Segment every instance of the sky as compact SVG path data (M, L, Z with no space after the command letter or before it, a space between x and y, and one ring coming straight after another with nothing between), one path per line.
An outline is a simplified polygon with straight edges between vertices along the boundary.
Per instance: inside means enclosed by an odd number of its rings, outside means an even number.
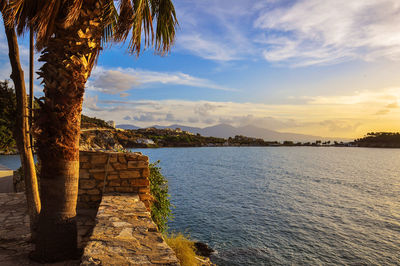
M179 23L175 43L168 55L159 57L150 47L142 52L139 57L128 53L126 44L113 44L103 50L87 84L83 110L84 114L108 120L113 120L118 124L130 124L142 127L177 124L200 127L206 127L222 123L238 126L252 125L277 131L307 134L326 137L359 138L368 132L385 131L400 131L400 0L257 0L200 0L173 0ZM10 72L4 29L0 29L0 79L8 79ZM21 58L24 70L28 72L28 46L26 38L20 37ZM40 97L42 89L38 79L35 84L35 94Z

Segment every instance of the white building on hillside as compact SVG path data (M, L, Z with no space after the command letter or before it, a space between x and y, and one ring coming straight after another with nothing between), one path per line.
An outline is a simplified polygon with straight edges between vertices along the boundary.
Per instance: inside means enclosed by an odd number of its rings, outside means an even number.
M140 138L136 140L137 143L144 144L154 144L156 143L152 140L150 139Z

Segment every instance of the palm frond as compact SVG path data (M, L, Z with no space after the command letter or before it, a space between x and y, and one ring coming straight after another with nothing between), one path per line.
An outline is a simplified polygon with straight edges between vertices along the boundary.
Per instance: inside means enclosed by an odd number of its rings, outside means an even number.
M107 0L104 4L103 12L102 16L102 24L101 26L103 30L102 43L103 47L110 43L115 35L115 32L118 19L118 13L115 7L113 0Z
M79 17L82 4L84 0L48 0L44 1L24 0L9 0L8 12L10 14L8 23L12 23L16 26L17 32L20 35L32 27L36 34L36 48L40 51L45 45L45 44L55 31L56 25L66 28L72 25Z
M132 36L129 45L129 50L131 53L135 53L139 55L141 48L142 30L144 33L144 37L145 47L148 47L150 43L150 37L153 38L153 28L152 19L149 2L148 0L134 0L134 12L132 30Z
M32 27L37 34L37 48L41 49L45 41L53 34L56 20L60 13L59 12L64 1L60 0L34 1L32 0L9 0L7 9L9 16L9 18L7 22L15 25L18 34L20 35Z
M157 18L157 23L155 41L155 47L156 51L163 55L169 52L170 49L174 42L175 36L175 28L179 25L177 20L176 13L173 3L169 0L153 0L153 16Z
M131 1L132 0L120 0L119 3L119 15L114 38L117 41L125 41L132 27L133 23L133 17L134 13L133 8Z
M6 6L7 2L6 0L0 0L0 12L2 13L4 10Z
M66 1L64 5L63 10L66 10L66 14L64 16L65 20L64 18L63 24L62 22L64 28L67 28L73 24L78 18L79 17L81 8L84 0L75 0L71 1Z
M101 11L102 21L99 27L102 32L102 47L113 41L122 42L126 40L131 32L131 36L128 49L132 53L139 55L142 48L153 46L158 53L163 54L168 53L175 39L175 31L178 24L174 7L171 0L119 0L119 8L117 11L113 0L97 0L96 3L101 5ZM78 19L82 11L82 6L85 0L0 0L0 8L8 4L7 10L9 19L5 22L14 24L19 35L32 27L36 35L36 48L39 50L43 49L49 39L55 32L57 27L69 28ZM156 23L155 32L153 23Z
M121 0L119 7L119 17L115 37L115 41L125 41L131 31L131 37L128 50L132 53L139 55L142 47L142 36L144 39L144 48L154 45L157 52L164 54L168 52L173 43L175 36L175 28L178 24L174 7L171 0ZM153 19L158 24L154 35Z

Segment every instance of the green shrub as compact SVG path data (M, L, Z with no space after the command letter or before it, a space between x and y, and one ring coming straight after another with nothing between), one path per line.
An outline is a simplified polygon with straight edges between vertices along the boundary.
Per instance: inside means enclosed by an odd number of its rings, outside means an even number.
M181 233L173 233L165 235L165 240L168 245L173 249L182 266L186 266L199 265L198 261L196 257L194 242L192 241Z
M0 149L7 152L12 150L16 147L16 143L13 136L13 131L16 125L16 119L15 121L16 111L16 101L14 89L10 86L7 80L5 81L0 81Z
M161 168L157 166L159 163L159 161L149 164L150 170L150 191L155 200L151 207L151 216L153 220L157 225L160 232L166 232L167 228L167 224L168 220L173 218L171 211L172 206L169 199L168 188L168 182L166 178L161 174Z

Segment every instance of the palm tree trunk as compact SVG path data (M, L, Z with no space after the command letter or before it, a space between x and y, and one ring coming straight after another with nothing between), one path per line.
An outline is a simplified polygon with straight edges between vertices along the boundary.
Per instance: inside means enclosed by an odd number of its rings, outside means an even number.
M80 121L85 84L90 74L97 56L100 50L100 42L102 33L98 26L101 21L99 1L83 1L79 17L73 25L65 29L57 25L56 33L48 42L39 60L45 62L41 68L39 74L43 79L45 98L37 122L41 131L37 140L38 155L41 162L41 172L40 179L42 206L42 210L40 214L38 233L34 258L43 261L58 261L71 258L75 255L77 244L76 209L79 173L79 151Z
M17 123L15 131L16 140L19 153L24 174L26 198L30 217L30 223L32 235L35 235L37 221L41 206L35 168L29 135L29 129L27 109L27 98L23 71L21 67L19 56L19 49L16 34L14 28L5 23L4 22L6 36L7 38L9 50L9 57L12 69L11 79L12 79L15 87L17 106ZM6 21L5 14L3 14L3 21Z

